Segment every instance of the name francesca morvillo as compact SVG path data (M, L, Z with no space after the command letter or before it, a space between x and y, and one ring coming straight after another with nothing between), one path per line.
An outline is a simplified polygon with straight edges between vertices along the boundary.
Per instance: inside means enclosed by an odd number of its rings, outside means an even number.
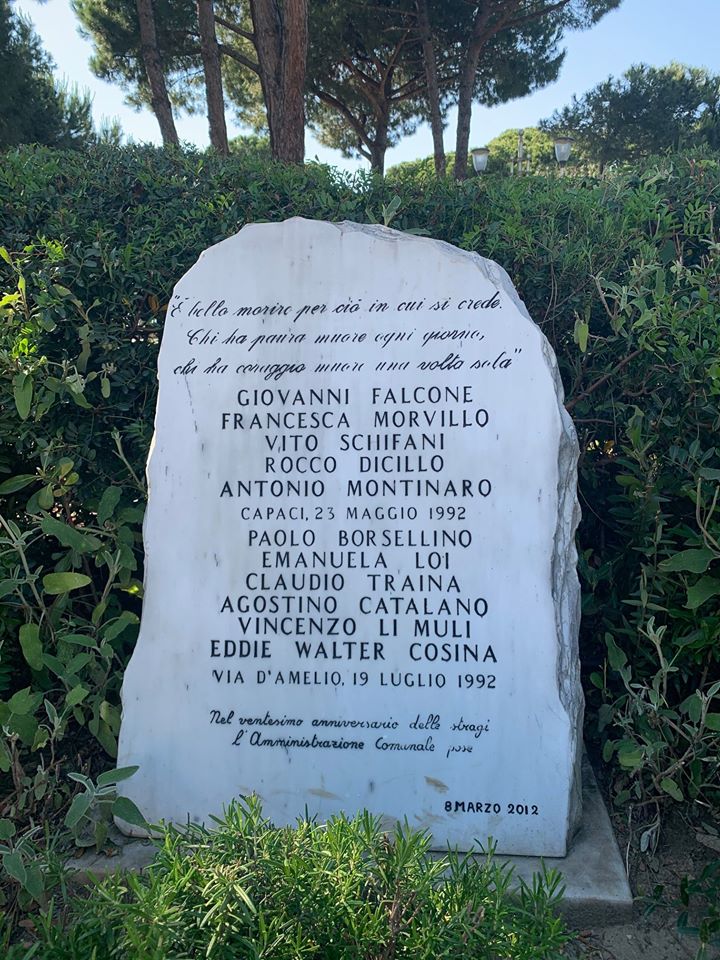
M237 391L238 407L247 409L220 413L221 431L263 431L267 452L264 458L264 477L254 479L238 478L221 481L219 498L322 499L328 494L324 477L336 473L342 454L354 455L355 478L347 479L345 493L351 498L404 497L468 498L489 497L493 486L488 478L446 477L445 453L447 440L445 430L487 428L490 417L487 409L477 403L470 385L458 387L420 386L396 389L371 387L368 398L375 432L350 432L351 389L303 390L258 389ZM338 454L319 453L324 430L338 431L334 444Z

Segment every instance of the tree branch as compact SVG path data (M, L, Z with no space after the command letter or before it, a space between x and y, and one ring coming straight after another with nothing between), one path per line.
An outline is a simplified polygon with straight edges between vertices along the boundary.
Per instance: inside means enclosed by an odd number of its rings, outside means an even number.
M402 50L407 40L410 30L408 29L396 45L388 61L383 77L383 85L385 85L396 65Z
M419 84L419 85L406 91L402 94L398 95L397 94L393 95L389 98L389 103L394 104L401 103L419 96L424 93L425 87L423 84Z
M258 75L260 74L260 70L259 65L237 51L232 47L220 43L218 46L221 54L235 60Z
M574 408L576 404L590 395L597 389L613 377L630 362L643 352L643 348L637 348L628 355L606 374L601 377L592 384L584 391L570 400L565 406L568 411Z
M315 90L314 93L322 101L343 115L360 139L369 149L371 145L371 141L367 135L363 126L352 113L347 106L334 96L324 91Z
M418 92L418 86L424 87L423 79L419 73L396 88L395 92L391 98L393 100L399 97L403 97L406 92L411 89L413 93Z
M534 13L519 18L506 20L500 29L514 29L541 18L566 6L571 0L557 0L557 2L552 3L548 6Z
M255 41L255 34L245 30L222 17L216 14L215 19L216 23L252 43Z
M352 76L358 78L360 85L364 88L366 97L371 103L377 112L381 112L382 108L379 96L377 92L379 88L379 83L375 80L367 75L351 61L342 61L344 66L346 66Z

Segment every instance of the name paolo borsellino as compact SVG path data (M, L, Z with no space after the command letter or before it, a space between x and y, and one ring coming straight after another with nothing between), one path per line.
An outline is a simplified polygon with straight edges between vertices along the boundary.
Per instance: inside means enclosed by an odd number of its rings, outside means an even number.
M210 658L216 662L273 660L273 637L281 638L285 651L289 642L295 661L366 661L384 663L386 638L393 647L406 637L408 663L469 664L483 672L457 677L458 686L495 689L495 674L484 672L498 663L492 644L476 635L476 623L486 615L489 606L483 597L426 596L426 592L452 593L461 591L455 577L450 575L450 552L441 553L437 547L469 547L473 536L469 529L400 529L337 531L338 547L436 548L423 563L416 552L415 568L443 568L449 573L417 574L409 588L412 594L419 588L421 596L373 596L381 572L366 574L373 582L372 592L359 598L359 609L339 610L335 590L324 596L286 594L285 574L293 576L295 570L388 570L382 551L314 550L316 534L312 528L268 531L255 528L248 531L248 547L297 547L301 550L262 550L257 559L262 570L280 570L283 581L281 593L241 595L235 602L226 596L220 613L232 615L242 636L210 638ZM491 492L490 480L439 477L445 466L446 436L456 429L482 430L491 416L474 395L473 385L419 385L392 387L288 389L274 388L240 389L237 394L238 411L221 413L221 430L256 432L265 456L260 460L265 478L223 482L220 497L252 497L325 496L325 482L320 479L298 479L297 474L334 474L340 456L358 454L358 473L401 473L393 481L348 479L348 496L375 496L384 493L443 498L454 496L486 498ZM352 680L340 671L297 671L296 683L361 685L378 679L381 685L444 686L445 675L352 673ZM217 683L236 683L242 672L226 668L212 670ZM314 430L337 431L336 442L319 446ZM315 520L333 520L330 506L318 509ZM354 417L361 416L365 433L352 433ZM366 617L380 617L369 630L376 636L367 640ZM384 572L386 588L395 593L395 577ZM448 513L436 517L455 524L462 516ZM290 480L274 480L273 474L297 475ZM265 683L273 671L264 670L258 673ZM282 670L279 683L288 682ZM256 569L248 577L260 577Z

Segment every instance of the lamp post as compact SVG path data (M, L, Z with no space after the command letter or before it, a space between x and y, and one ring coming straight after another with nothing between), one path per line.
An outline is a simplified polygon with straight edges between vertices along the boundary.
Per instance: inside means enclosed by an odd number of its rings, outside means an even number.
M554 147L556 159L563 171L570 156L574 139L567 136L561 136L554 139Z
M518 174L522 176L523 168L523 161L525 157L524 138L524 130L519 128L518 133L517 153L518 169Z
M489 154L489 148L485 147L476 148L471 151L473 167L476 173L480 174L486 170Z

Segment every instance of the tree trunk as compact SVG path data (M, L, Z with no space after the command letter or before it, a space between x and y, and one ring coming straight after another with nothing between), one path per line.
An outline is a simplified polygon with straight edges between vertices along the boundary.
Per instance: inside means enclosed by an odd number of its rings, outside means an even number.
M462 70L458 95L458 113L454 175L457 180L463 180L467 178L468 172L468 165L469 143L475 76L481 52L484 45L482 41L474 41L467 48L465 63Z
M308 0L287 0L281 5L278 0L251 0L250 6L262 86L268 120L272 157L285 162L302 164L304 160L304 95L308 37Z
M277 9L273 0L250 0L250 9L253 26L261 86L266 109L272 156L276 156L276 140L279 134L280 118L276 118L276 111L279 107L280 94L278 73L281 56L280 34L281 26Z
M227 156L229 152L225 114L219 50L216 33L213 0L197 0L197 15L205 82L210 141L213 148L222 156Z
M388 117L383 120L379 119L375 138L370 145L370 156L371 170L381 176L384 176L384 170L385 156L388 146Z
M467 177L470 128L475 77L480 57L488 41L503 30L515 27L521 27L540 19L567 6L570 0L553 0L545 5L523 15L521 11L522 0L503 0L498 4L492 5L486 0L479 5L476 15L462 70L458 95L458 118L454 177L460 181ZM494 20L493 14L500 14Z
M436 175L443 178L446 173L446 160L443 139L443 125L440 104L440 97L435 54L427 4L427 0L416 0L419 32L422 44L423 58L427 87L427 95L429 108L434 149L434 160Z
M287 162L300 164L304 163L305 145L304 135L305 129L304 101L308 42L308 0L285 0L284 5L282 81L283 93L283 145L278 158Z
M179 140L175 126L157 42L152 0L135 0L139 21L142 56L151 93L151 105L159 124L164 146L179 146Z

